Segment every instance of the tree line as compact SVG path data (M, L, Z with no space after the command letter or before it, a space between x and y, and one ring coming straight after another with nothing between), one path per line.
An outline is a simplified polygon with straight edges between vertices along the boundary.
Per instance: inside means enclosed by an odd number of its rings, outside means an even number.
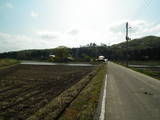
M59 62L76 61L87 62L92 61L96 61L97 57L102 55L111 60L115 60L122 61L126 59L126 43L124 42L122 43L110 46L105 45L107 44L96 45L95 43L91 43L87 45L76 48L70 48L63 46L58 47L53 49L30 50L25 50L13 52L10 52L0 53L0 58L9 58L21 60L39 60L52 61ZM160 37L150 36L139 39L137 39L129 41L128 56L129 60L160 60ZM55 55L55 58L49 56L54 55Z

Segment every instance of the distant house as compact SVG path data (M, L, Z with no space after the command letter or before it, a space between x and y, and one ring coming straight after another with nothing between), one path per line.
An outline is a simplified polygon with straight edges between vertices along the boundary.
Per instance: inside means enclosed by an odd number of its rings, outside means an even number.
M98 61L103 61L104 62L105 61L105 57L103 56L98 56L97 62Z
M53 55L49 55L50 58L55 58L57 56Z
M74 61L74 58L72 57L68 57L66 58L70 61Z

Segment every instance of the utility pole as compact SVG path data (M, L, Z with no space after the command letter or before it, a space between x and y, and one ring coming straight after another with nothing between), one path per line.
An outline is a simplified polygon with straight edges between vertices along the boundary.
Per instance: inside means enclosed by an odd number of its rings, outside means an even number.
M97 59L97 46L95 46L95 59Z
M129 38L128 35L128 31L129 27L128 26L128 21L126 24L126 65L128 68L128 42Z
M76 59L78 62L79 56L79 48L77 46L76 51Z

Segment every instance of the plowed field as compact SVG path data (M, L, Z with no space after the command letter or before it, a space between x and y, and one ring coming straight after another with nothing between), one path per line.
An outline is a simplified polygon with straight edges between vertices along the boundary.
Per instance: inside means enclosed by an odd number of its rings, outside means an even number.
M72 66L45 66L23 65L18 65L15 69L7 70L3 71L2 69L0 72L0 120L2 119L7 120L23 120L27 118L33 114L39 109L46 105L47 104L55 97L77 82L90 72L94 68L92 67L88 67L78 66L80 67Z

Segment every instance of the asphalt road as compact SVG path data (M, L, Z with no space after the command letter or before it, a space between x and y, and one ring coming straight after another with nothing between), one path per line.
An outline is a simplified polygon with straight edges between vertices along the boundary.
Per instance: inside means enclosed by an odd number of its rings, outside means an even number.
M108 72L106 98L106 105L105 120L160 120L160 81L147 76L134 71L116 64L109 62L108 63Z

